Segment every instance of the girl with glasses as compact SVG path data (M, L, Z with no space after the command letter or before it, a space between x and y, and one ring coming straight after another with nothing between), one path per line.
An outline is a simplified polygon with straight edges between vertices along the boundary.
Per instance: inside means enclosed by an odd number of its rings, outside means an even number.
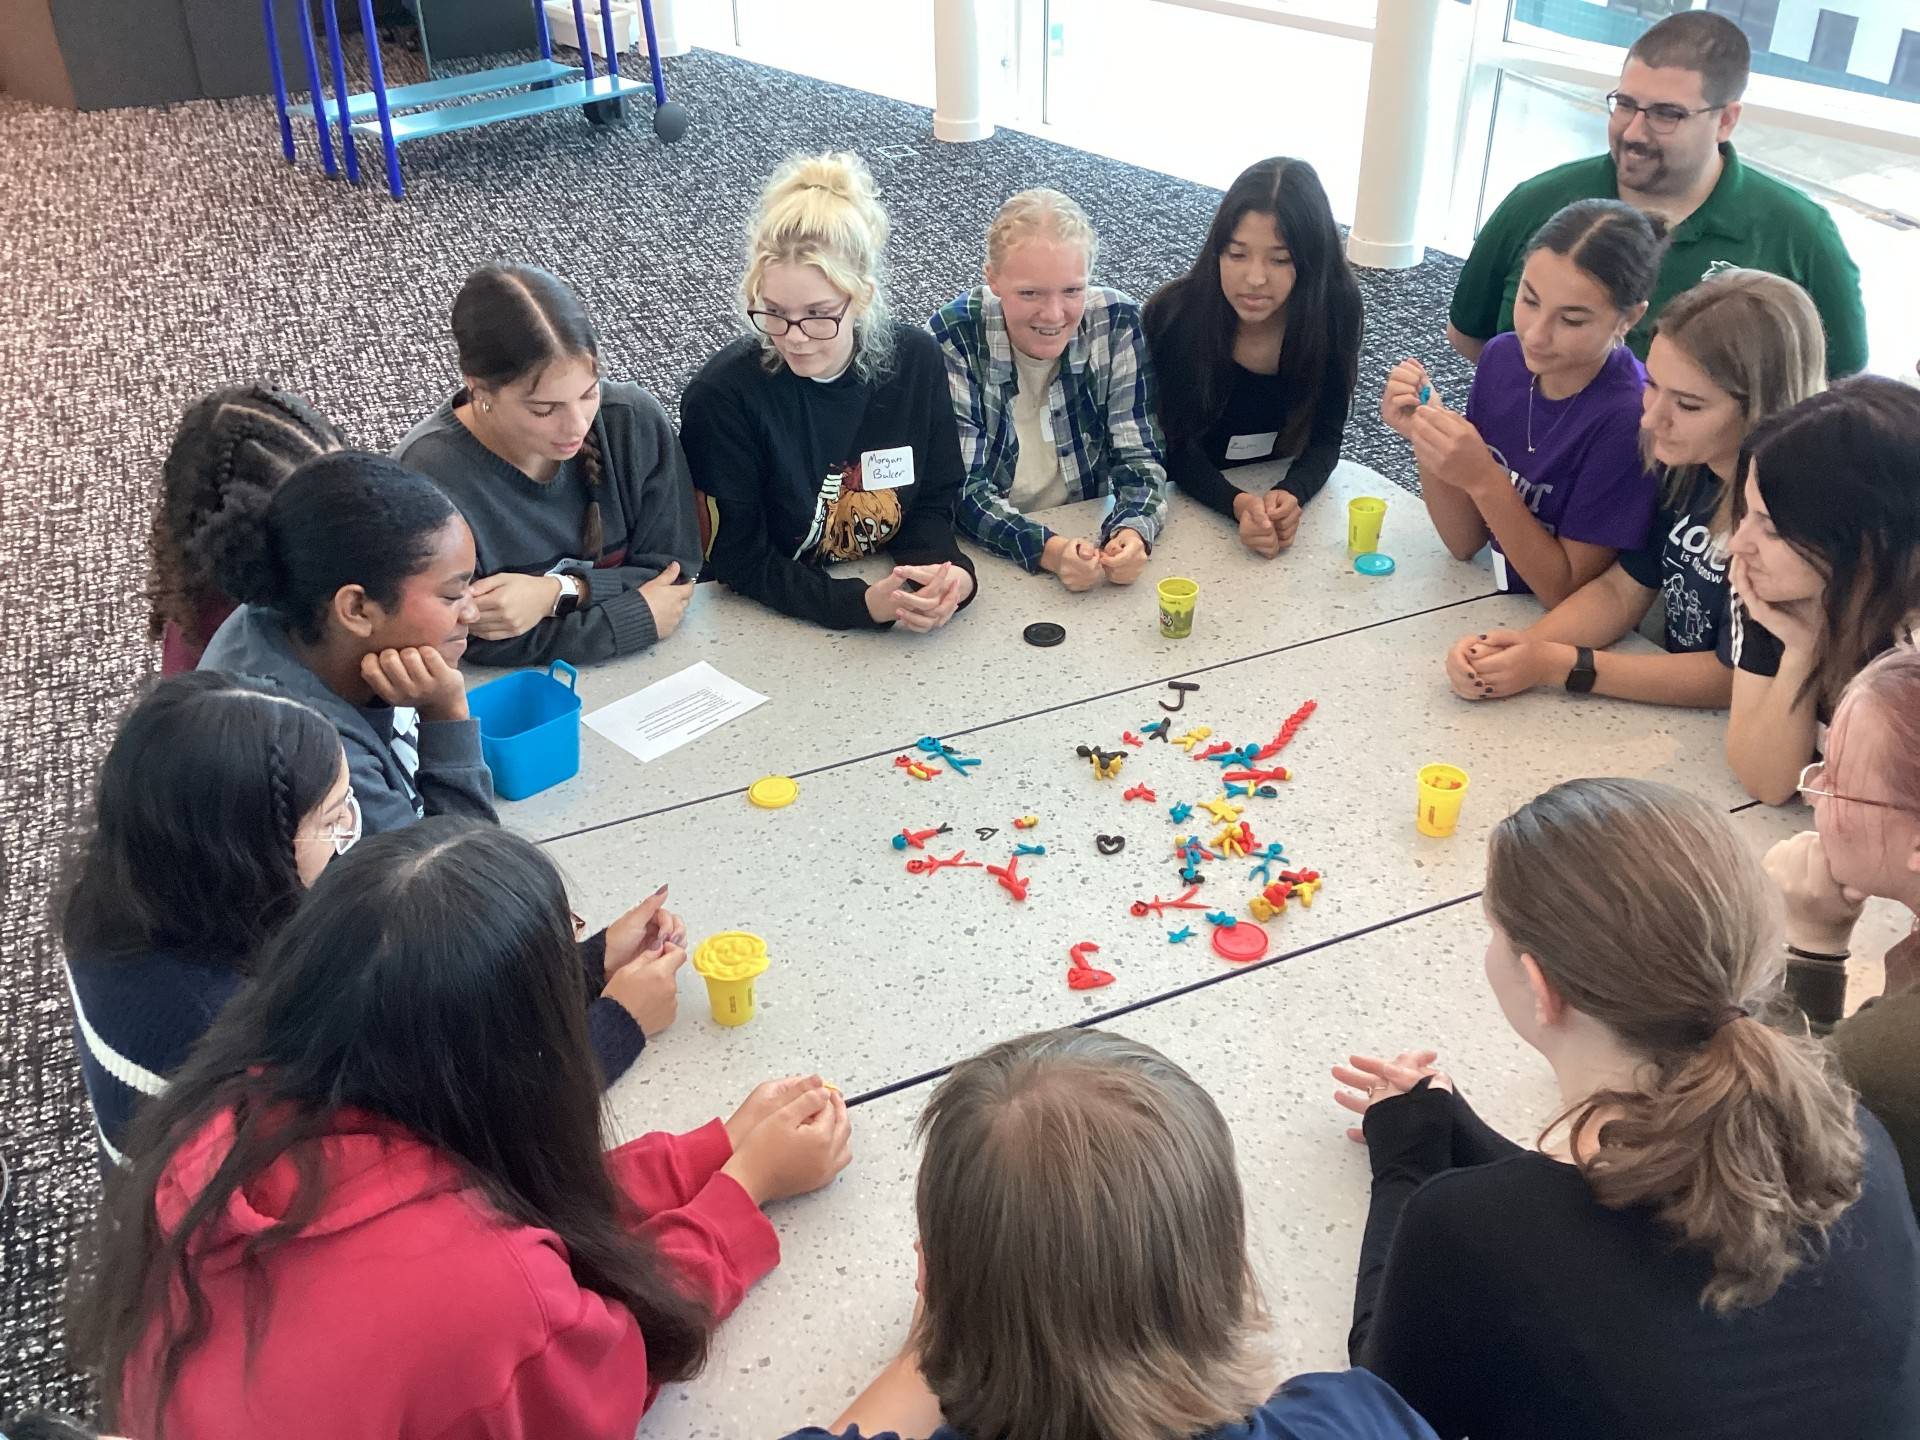
M1742 445L1753 428L1825 387L1825 342L1819 316L1806 292L1790 280L1755 270L1727 270L1668 302L1648 351L1640 430L1641 453L1664 470L1660 503L1646 545L1623 553L1615 564L1523 631L1501 630L1463 636L1446 656L1446 674L1456 694L1472 700L1505 698L1538 686L1562 685L1571 693L1707 708L1725 707L1732 692L1732 672L1715 654L1726 609L1728 516ZM1645 654L1607 649L1639 625L1657 601L1661 605L1665 654Z
M255 969L255 959L327 865L360 837L360 820L341 743L331 724L313 708L222 674L204 671L163 680L126 715L98 774L91 813L57 912L75 1015L76 1048L95 1117L103 1161L121 1163L130 1119L141 1104L162 1091L197 1039Z
M792 158L775 173L760 196L739 295L750 333L711 356L684 392L681 437L696 484L716 508L710 574L732 588L787 614L841 629L895 627L919 634L944 626L976 593L972 561L960 551L953 526L963 469L943 361L930 334L891 320L882 258L890 226L866 166L851 153ZM894 565L875 581L830 574L832 564L885 553Z
M485 665L543 665L557 658L579 663L643 650L671 634L684 616L702 559L693 493L678 442L661 403L637 384L602 381L596 334L579 296L552 274L530 266L493 264L470 274L453 303L452 328L463 385L399 443L394 457L433 480L453 501L473 531L477 563L474 597L477 610L466 658Z
M1902 1155L1911 1197L1920 1213L1920 651L1902 644L1873 661L1846 687L1829 733L1826 758L1805 768L1799 791L1812 805L1815 828L1773 846L1764 863L1785 896L1789 989L1817 1031L1833 1031L1830 1043L1848 1080L1890 1131ZM1913 917L1912 931L1885 954L1885 988L1843 1021L1848 962L1856 921L1868 897L1888 899Z
M103 1384L107 1423L152 1440L242 1432L298 1440L502 1440L509 1436L628 1440L660 1389L701 1370L715 1326L779 1260L779 1241L762 1207L825 1186L849 1161L850 1127L843 1099L814 1076L764 1083L731 1115L685 1135L649 1134L609 1150L565 893L555 867L534 844L485 822L445 816L368 840L331 866L261 958L259 978L227 1009L167 1093L136 1124L133 1167L111 1191L70 1336Z
M1721 640L1721 655L1735 670L1726 746L1729 763L1748 793L1767 804L1785 804L1794 797L1801 768L1817 756L1823 729L1848 682L1883 650L1912 638L1920 624L1920 487L1914 480L1915 455L1920 455L1920 390L1884 377L1860 376L1845 380L1763 424L1743 449L1741 485L1734 492L1729 574L1734 600Z
M1607 1440L1680 1436L1751 1440L1903 1440L1920 1426L1920 1238L1889 1132L1858 1102L1817 1043L1764 1023L1779 987L1776 908L1761 865L1721 811L1675 788L1636 780L1580 779L1549 789L1497 824L1489 841L1483 904L1490 932L1483 965L1493 999L1515 1032L1551 1066L1560 1102L1531 1147L1514 1144L1481 1121L1424 1049L1336 1066L1340 1105L1357 1114L1373 1177L1356 1293L1350 1358L1399 1390L1446 1440Z

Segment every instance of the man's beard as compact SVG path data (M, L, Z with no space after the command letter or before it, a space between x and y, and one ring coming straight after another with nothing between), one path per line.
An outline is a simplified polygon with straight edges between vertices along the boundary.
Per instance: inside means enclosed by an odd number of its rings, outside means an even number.
M1627 167L1622 161L1631 161L1636 175L1642 175L1643 168L1650 162L1652 168L1632 184L1632 188L1643 193L1665 195L1678 193L1685 188L1667 162L1664 151L1654 156L1628 155L1629 147L1622 143L1615 143L1613 154L1617 173Z

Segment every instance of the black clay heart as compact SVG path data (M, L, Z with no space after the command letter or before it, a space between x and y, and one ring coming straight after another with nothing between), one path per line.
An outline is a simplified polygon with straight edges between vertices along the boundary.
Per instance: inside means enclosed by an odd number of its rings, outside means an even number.
M989 840L999 832L996 827L981 827L976 829L975 833L978 841L983 842Z
M1124 836L1110 835L1096 835L1096 848L1102 855L1111 856L1119 853L1124 849L1126 842Z

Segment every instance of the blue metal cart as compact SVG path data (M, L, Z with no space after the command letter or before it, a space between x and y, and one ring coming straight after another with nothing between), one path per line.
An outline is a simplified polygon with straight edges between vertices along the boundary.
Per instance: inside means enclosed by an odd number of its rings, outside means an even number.
M683 136L690 120L685 108L667 99L651 0L640 0L650 69L650 84L620 75L611 7L602 0L600 16L606 51L606 73L597 73L582 0L572 0L580 65L556 61L544 3L533 0L540 58L531 62L492 68L393 89L386 87L371 0L357 0L372 87L365 93L348 94L336 0L321 0L333 92L330 103L323 84L309 0L298 0L309 101L290 102L281 59L274 0L261 0L283 154L290 164L296 160L293 118L313 120L324 173L358 183L361 171L354 133L381 142L389 191L398 200L405 192L396 148L401 142L569 108L580 108L594 124L604 124L624 114L624 97L650 88L655 102L653 128L664 142ZM331 132L337 122L340 140L337 160Z

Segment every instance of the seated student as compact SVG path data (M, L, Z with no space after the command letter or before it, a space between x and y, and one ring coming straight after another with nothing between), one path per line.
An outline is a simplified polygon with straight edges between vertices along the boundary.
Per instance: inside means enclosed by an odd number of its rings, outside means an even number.
M966 471L958 522L971 539L1033 572L1045 569L1073 592L1107 581L1125 584L1139 578L1166 516L1166 477L1152 366L1138 305L1123 293L1089 284L1098 239L1081 207L1057 190L1038 189L1017 193L1002 206L988 231L985 282L945 305L929 322L945 353ZM1102 495L1113 499L1095 538L1064 536L1029 518L1030 512Z
M1719 652L1736 669L1726 744L1729 763L1748 793L1767 804L1783 804L1795 797L1799 771L1816 756L1821 729L1848 681L1878 653L1920 632L1920 487L1914 480L1915 457L1920 454L1920 391L1892 379L1859 375L1767 421L1746 441L1744 485L1734 493L1730 572L1733 601Z
M169 676L194 670L209 639L235 607L212 573L199 537L207 521L220 510L229 487L244 486L263 493L273 490L299 463L344 446L331 423L298 397L261 385L238 385L217 390L191 407L178 425L163 470L162 488L149 535L151 609L148 633L162 643L161 674Z
M1731 143L1750 69L1750 44L1736 22L1695 8L1652 24L1628 51L1618 88L1606 98L1610 111L1608 154L1556 167L1517 186L1481 228L1455 286L1448 338L1468 360L1477 360L1488 339L1512 327L1527 238L1560 208L1581 199L1617 199L1663 218L1673 236L1645 317L1628 334L1628 344L1645 359L1653 328L1668 301L1721 268L1769 270L1807 289L1824 321L1828 372L1836 377L1857 372L1867 364L1867 330L1859 274L1829 213L1803 192L1745 165Z
M326 865L360 839L362 819L339 736L329 721L304 703L216 672L202 671L163 681L126 715L100 770L91 823L77 850L59 913L76 1023L76 1043L105 1161L124 1164L125 1132L138 1105L157 1094L254 969L255 959ZM685 958L683 922L662 905L664 888L579 947L590 990L589 1028L604 1079L610 1084L675 1017L675 973Z
M1610 567L1620 551L1638 549L1647 539L1658 487L1640 455L1638 436L1646 371L1621 341L1645 312L1663 241L1660 223L1619 202L1594 200L1571 204L1541 227L1528 249L1513 333L1496 337L1485 349L1463 415L1447 410L1421 362L1405 360L1390 373L1382 399L1382 420L1413 444L1428 513L1452 554L1465 561L1491 543L1495 579L1501 591L1535 593L1551 608Z
M551 274L534 267L492 264L469 275L454 302L452 322L463 386L407 434L393 452L396 459L433 480L452 499L473 532L478 565L468 660L500 666L594 661L641 650L672 634L684 615L702 559L692 490L671 422L657 400L637 384L601 381L595 331L577 294Z
M1560 784L1496 825L1488 850L1486 977L1508 1022L1555 1070L1564 1106L1534 1151L1494 1134L1432 1066L1433 1050L1336 1067L1342 1106L1359 1113L1374 1177L1350 1340L1351 1358L1397 1388L1446 1440L1624 1440L1625 1436L1789 1440L1897 1440L1920 1427L1920 1237L1888 1132L1859 1106L1813 1042L1768 1028L1752 1009L1777 989L1774 911L1761 865L1719 810L1672 787L1637 780L1589 779Z
M386 457L345 450L306 463L271 493L253 486L230 488L222 509L203 523L202 543L224 590L243 603L212 638L200 666L269 680L329 718L345 745L354 790L369 834L392 829L429 814L462 813L494 819L491 780L457 666L478 613L471 591L475 557L471 531L446 497L429 481Z
M126 714L100 769L91 815L57 911L75 1016L76 1044L104 1161L124 1165L125 1133L137 1106L162 1089L253 968L254 959L328 863L359 840L361 823L340 741L331 724L309 706L204 670L163 680Z
M1144 321L1159 387L1159 412L1170 478L1192 496L1237 522L1242 542L1254 553L1270 559L1293 542L1304 504L1318 492L1337 463L1356 381L1362 324L1361 298L1324 190L1313 167L1304 161L1273 157L1245 169L1226 193L1191 271L1160 289L1145 306ZM1263 495L1243 492L1221 471L1282 455L1292 459L1283 479Z
M1186 1435L1252 1440L1339 1436L1344 1440L1417 1440L1433 1433L1395 1393L1362 1369L1281 1379L1265 1341L1271 1323L1249 1263L1242 1192L1229 1128L1210 1096L1178 1066L1148 1046L1100 1030L1060 1029L1003 1042L958 1065L935 1091L917 1127L926 1147L916 1187L920 1296L906 1348L832 1426L847 1437L1070 1437L1074 1440L1165 1440ZM813 1427L789 1440L821 1440L828 1433Z
M1800 791L1812 804L1816 829L1777 843L1763 862L1786 897L1787 988L1819 1034L1833 1031L1830 1043L1845 1077L1889 1131L1903 1162L1910 1195L1920 1212L1920 650L1900 645L1872 662L1848 685L1836 714L1824 762L1808 767ZM1880 896L1904 906L1915 917L1913 931L1885 954L1885 989L1843 1021L1847 964L1854 925L1868 896Z
M73 1338L102 1376L108 1423L138 1435L195 1436L244 1432L284 1440L492 1440L538 1436L628 1440L659 1388L700 1369L713 1327L778 1260L778 1242L760 1207L826 1185L849 1159L846 1106L816 1077L761 1085L733 1116L683 1136L651 1134L603 1154L599 1083L581 1003L584 991L559 873L538 847L494 825L446 816L368 840L330 867L260 960L259 978L232 1003L168 1091L135 1122L135 1164L109 1196Z
M1539 685L1562 684L1569 691L1666 704L1721 708L1730 700L1733 673L1715 655L1726 599L1726 517L1743 441L1754 426L1824 388L1824 342L1817 313L1803 290L1790 281L1760 271L1732 270L1715 275L1671 302L1662 314L1647 360L1641 449L1667 472L1649 540L1523 631L1500 630L1461 637L1447 656L1446 671L1455 692L1469 699L1505 698ZM1663 603L1665 654L1643 655L1606 650L1639 624L1657 598Z
M696 483L717 507L710 573L724 584L782 612L837 628L897 626L921 634L943 626L976 593L972 562L958 547L953 520L963 472L938 349L923 330L893 322L884 283L883 253L890 227L867 168L855 155L797 156L778 169L763 191L750 237L740 298L754 331L707 360L682 399L682 437ZM831 575L825 567L885 551L896 565L876 582Z

